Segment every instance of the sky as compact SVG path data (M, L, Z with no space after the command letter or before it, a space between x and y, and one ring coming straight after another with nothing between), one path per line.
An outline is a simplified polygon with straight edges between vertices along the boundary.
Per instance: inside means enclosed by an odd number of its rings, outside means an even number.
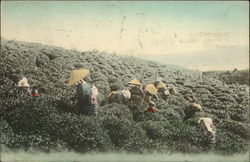
M124 1L120 2L114 1L45 1L32 2L26 1L1 1L1 37L8 39L35 42L83 51L96 50L105 52L132 55L142 57L151 57L161 55L189 54L193 52L232 47L245 47L245 52L249 53L249 3L246 1L203 1L199 2L195 1L143 1ZM245 54L240 54L241 59L248 59ZM244 68L248 66L245 62ZM239 64L239 68L243 66Z

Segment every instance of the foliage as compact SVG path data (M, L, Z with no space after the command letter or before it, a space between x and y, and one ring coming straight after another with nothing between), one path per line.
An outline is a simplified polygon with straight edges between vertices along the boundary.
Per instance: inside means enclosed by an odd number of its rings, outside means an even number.
M213 77L226 83L227 84L242 84L242 85L244 84L249 86L249 69L243 70L234 69L233 71L219 72L221 71L211 71L205 72L205 76L206 75L210 77Z
M31 149L47 151L54 150L72 150L81 152L118 150L132 152L175 151L196 153L210 151L213 147L209 142L208 136L197 127L197 119L202 116L212 117L218 132L217 139L214 150L224 153L246 152L249 138L248 112L249 100L249 87L245 85L228 85L216 79L206 76L201 80L194 80L189 73L182 72L154 62L148 62L134 57L124 56L119 56L115 54L107 54L96 51L80 52L37 44L2 40L0 58L0 100L1 134L2 145L12 149L22 148L27 150ZM127 82L134 77L141 79L144 84L161 77L169 84L175 85L178 94L160 98L155 105L160 111L156 113L144 112L146 104L133 108L129 105L114 104L106 104L106 95L113 90L122 89L127 86ZM75 93L75 88L66 85L71 69L88 68L91 73L86 79L99 89L99 100L100 104L98 116L85 116L77 114L75 107L70 99ZM196 96L203 109L203 113L198 113L191 119L183 123L184 110L189 104L181 94L186 91L190 91ZM37 86L43 96L37 98L28 96L18 89L17 83L23 76L27 77L31 86Z

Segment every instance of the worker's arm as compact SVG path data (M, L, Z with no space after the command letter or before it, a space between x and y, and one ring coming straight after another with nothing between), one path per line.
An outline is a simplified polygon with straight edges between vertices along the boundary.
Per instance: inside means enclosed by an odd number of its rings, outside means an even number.
M114 95L116 91L113 91L106 96L109 97L110 97Z

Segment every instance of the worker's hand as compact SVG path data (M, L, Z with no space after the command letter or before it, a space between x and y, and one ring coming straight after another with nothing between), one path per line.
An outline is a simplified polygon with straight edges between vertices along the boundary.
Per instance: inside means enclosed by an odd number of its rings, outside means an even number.
M115 93L115 91L113 91L105 96L108 97L106 98L113 96Z

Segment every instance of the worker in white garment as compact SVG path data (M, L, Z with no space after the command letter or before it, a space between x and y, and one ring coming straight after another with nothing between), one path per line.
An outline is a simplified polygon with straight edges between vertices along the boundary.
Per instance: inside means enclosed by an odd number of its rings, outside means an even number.
M199 119L198 122L198 123L201 127L203 131L207 131L211 137L211 143L213 143L214 145L215 141L216 130L214 126L211 118L210 118L203 117Z

